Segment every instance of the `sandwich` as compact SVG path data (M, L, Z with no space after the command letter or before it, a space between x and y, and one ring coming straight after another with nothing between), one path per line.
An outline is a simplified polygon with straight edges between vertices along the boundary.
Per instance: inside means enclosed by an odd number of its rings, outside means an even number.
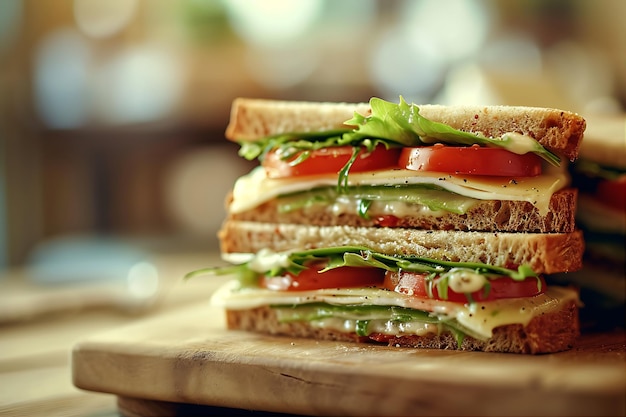
M329 103L238 98L233 103L225 137L240 144L239 155L250 160L258 159L259 165L237 180L226 199L227 215L218 234L222 257L230 264L190 272L186 276L230 274L232 279L212 295L212 302L225 310L228 329L277 335L404 347L538 354L570 349L580 333L578 314L580 302L576 288L546 285L546 276L581 269L584 239L575 222L577 190L571 187L567 165L576 159L587 122L577 114L560 110L529 107L414 105L400 97L398 104L374 97L368 103Z
M580 287L580 297L585 306L581 313L581 326L586 331L596 331L625 327L626 279L626 117L622 115L603 116L597 115L589 118L584 140L581 145L579 158L570 167L572 182L579 190L576 219L584 234L586 244L582 269L571 274L555 275L558 283L569 283Z

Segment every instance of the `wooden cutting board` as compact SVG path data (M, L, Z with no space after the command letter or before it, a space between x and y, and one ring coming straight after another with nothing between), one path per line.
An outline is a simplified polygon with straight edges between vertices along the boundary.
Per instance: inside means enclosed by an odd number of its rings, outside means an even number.
M73 383L81 389L116 394L122 405L132 401L184 403L309 415L626 415L626 337L623 331L605 334L584 335L572 351L538 356L433 350L419 350L275 337L225 330L223 311L204 302L134 323L128 326L94 336L75 345L72 355Z

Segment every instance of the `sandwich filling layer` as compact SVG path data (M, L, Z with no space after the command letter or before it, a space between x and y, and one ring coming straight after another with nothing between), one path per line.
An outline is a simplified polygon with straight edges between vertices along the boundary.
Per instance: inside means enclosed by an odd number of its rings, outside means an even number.
M225 260L238 263L234 266L195 271L190 275L208 274L234 274L235 278L218 290L211 299L213 303L228 310L248 310L268 306L275 310L279 322L305 322L314 327L368 336L372 333L386 335L423 335L433 333L452 332L460 342L466 335L479 340L486 340L492 337L494 328L516 324L526 326L534 317L563 310L567 304L578 302L576 290L557 287L547 289L544 279L525 264L514 269L473 262L451 262L413 256L394 256L372 251L364 247L351 246L298 251L276 252L267 250L254 254L226 255Z
M374 333L398 336L403 335L423 336L430 333L438 334L445 330L483 340L490 339L496 327L517 324L527 325L534 317L562 310L567 303L578 302L577 293L572 289L560 287L550 287L544 293L531 297L514 298L467 304L421 299L377 288L359 288L327 289L299 292L284 292L253 288L240 288L237 280L231 280L213 295L212 303L228 310L246 310L269 305L276 310L280 321L306 321L312 326L365 336Z
M451 203L451 209L463 210L471 205L473 200L498 200L527 201L537 207L541 215L548 213L551 195L569 184L569 177L565 169L548 166L541 175L533 177L522 177L518 178L459 175L398 169L349 174L348 189L342 193L348 199L357 200L364 197L374 200L386 201L390 204L411 202L411 195L419 196L419 191L415 192L415 187L407 194L406 189L417 186L425 187L429 186L446 192L437 194L438 205L444 207L447 198ZM252 209L267 201L282 196L294 198L295 193L312 190L329 189L331 193L337 183L336 175L321 175L305 177L277 179L267 178L263 168L258 167L236 180L228 212L235 214ZM336 207L340 207L340 202L336 202Z

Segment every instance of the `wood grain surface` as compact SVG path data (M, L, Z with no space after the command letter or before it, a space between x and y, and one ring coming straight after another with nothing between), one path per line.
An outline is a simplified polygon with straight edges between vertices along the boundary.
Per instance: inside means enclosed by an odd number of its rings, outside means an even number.
M72 353L73 384L82 389L115 394L126 404L132 403L131 399L180 404L195 404L304 415L623 415L626 411L626 337L623 331L584 335L573 349L567 352L537 356L437 350L421 350L277 337L225 330L223 311L203 302L118 329L98 334L76 344Z

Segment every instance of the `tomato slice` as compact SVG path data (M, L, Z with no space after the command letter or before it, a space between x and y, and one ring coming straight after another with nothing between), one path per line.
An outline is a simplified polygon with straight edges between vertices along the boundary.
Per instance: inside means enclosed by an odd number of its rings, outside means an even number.
M309 266L311 267L302 271L297 275L288 273L283 276L273 277L265 277L261 279L260 286L268 289L280 291L305 291L332 288L349 288L358 287L379 286L383 283L385 271L377 268L359 267L339 267L323 272L318 272L325 267L323 264Z
M428 274L423 274L403 271L397 272L390 271L386 273L383 286L387 289L421 298L441 300L464 303L468 301L467 295L462 292L455 292L449 286L447 292L447 297L442 297L439 293L436 285L432 285L432 293L429 294L428 289L429 285L427 279ZM516 281L509 277L500 277L490 281L491 288L487 294L483 289L471 292L471 299L474 301L488 301L508 298L529 297L537 295L545 292L546 283L542 277L540 286L536 278L532 277L522 281Z
M598 183L596 194L598 199L607 205L611 207L622 211L626 211L626 175L624 175L615 180L603 180Z
M442 172L444 173L498 176L526 177L539 175L542 171L542 162L540 157L532 153L528 153L519 155L503 149L482 147L476 145L465 147L444 146L440 143L432 146L403 148L399 160L399 165L409 170Z
M296 155L288 160L284 160L275 150L268 152L261 163L269 178L281 178L332 173L337 174L348 163L353 153L353 146L339 146L310 151L310 156L298 163L294 163L301 154ZM396 166L402 148L387 148L380 144L369 154L363 147L349 171L352 172L361 172L377 170Z

